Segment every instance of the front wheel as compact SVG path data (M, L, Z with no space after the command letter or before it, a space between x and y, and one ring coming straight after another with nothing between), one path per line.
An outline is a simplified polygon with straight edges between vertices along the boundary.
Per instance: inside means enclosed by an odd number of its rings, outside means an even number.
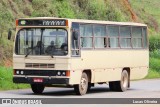
M41 94L44 90L45 86L41 84L31 84L31 88L34 93L37 94Z
M86 94L88 87L88 77L86 73L84 72L83 71L82 76L80 82L80 84L74 85L74 89L77 95L82 95Z

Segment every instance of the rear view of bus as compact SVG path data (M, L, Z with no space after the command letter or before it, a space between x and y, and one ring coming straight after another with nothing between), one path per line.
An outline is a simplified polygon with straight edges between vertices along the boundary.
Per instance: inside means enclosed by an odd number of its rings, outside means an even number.
M49 18L43 17L45 18L28 18L20 19L16 20L16 32L14 49L13 58L13 66L14 70L13 83L26 83L31 85L32 91L36 94L41 94L46 86L50 86L59 85L73 87L77 95L83 95L87 93L94 84L100 84L109 83L110 90L115 91L125 91L129 88L130 84L130 80L135 79L139 79L145 77L147 74L149 62L148 40L147 35L147 27L145 24L133 23L111 22L105 21L83 20L73 19Z

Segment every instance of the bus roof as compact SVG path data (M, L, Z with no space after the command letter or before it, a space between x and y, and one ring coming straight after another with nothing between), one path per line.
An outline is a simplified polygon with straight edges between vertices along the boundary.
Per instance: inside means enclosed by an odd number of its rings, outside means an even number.
M50 17L36 17L32 18L18 18L21 19L31 19L29 20L36 19L34 20L39 19L39 20L46 19L64 19L69 21L72 22L87 23L102 24L117 25L126 25L141 26L147 26L147 25L142 23L128 22L123 22L109 21L96 20L92 20L80 19L74 19L64 18Z

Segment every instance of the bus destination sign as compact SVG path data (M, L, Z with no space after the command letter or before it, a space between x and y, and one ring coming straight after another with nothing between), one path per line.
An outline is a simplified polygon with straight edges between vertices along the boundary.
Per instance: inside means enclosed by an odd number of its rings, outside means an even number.
M67 26L66 20L61 20L63 19L59 20L58 19L52 20L30 20L24 19L26 20L21 19L19 20L18 21L18 25L21 26Z

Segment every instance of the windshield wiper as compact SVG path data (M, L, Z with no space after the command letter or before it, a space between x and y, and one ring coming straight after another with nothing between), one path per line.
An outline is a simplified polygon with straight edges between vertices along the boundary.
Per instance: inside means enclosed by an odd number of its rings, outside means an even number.
M51 54L51 58L54 58L53 55L54 54Z
M24 56L27 57L33 50L34 49L36 48L31 48L31 50Z
M33 50L34 49L36 48L34 47L30 49L32 50L28 52L25 56L26 58ZM43 27L41 30L41 39L42 41L43 32L45 29ZM42 42L40 45L40 53L42 49L41 50L42 46Z

